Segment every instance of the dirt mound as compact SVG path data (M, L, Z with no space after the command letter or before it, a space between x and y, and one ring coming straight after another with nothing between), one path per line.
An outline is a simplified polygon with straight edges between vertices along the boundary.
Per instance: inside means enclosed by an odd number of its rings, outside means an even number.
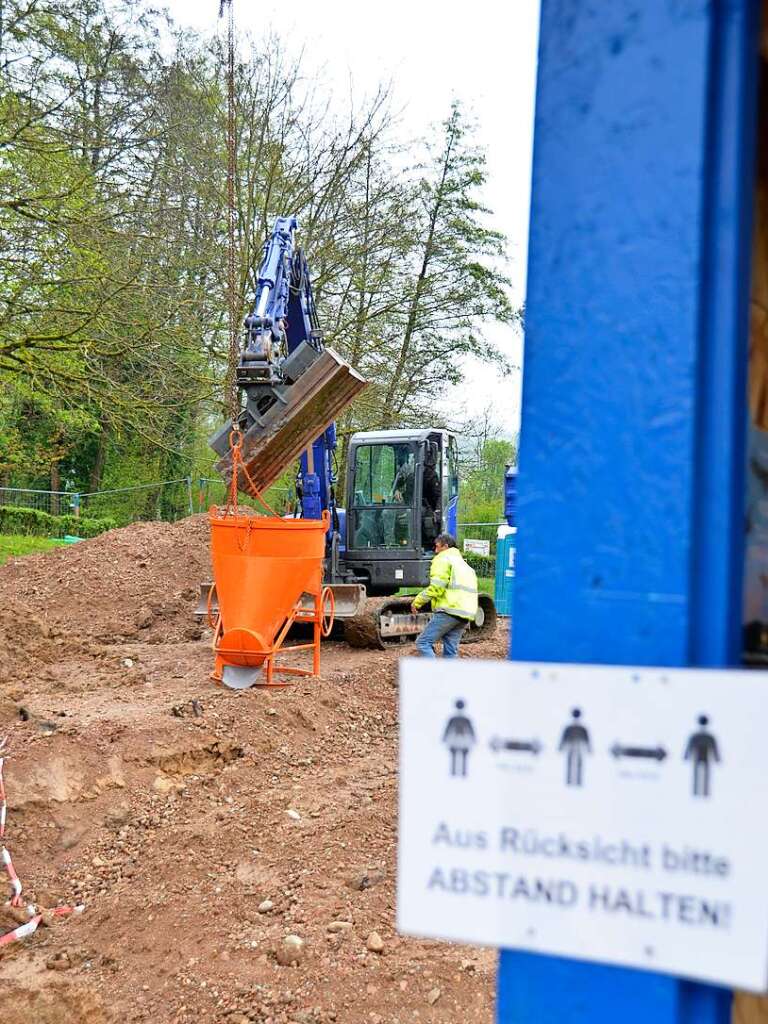
M40 633L49 647L58 643L81 643L85 640L109 643L135 639L152 642L167 642L193 638L195 628L191 613L196 603L199 582L210 576L207 517L199 515L172 524L161 522L137 523L43 555L10 560L0 571L0 607L6 611L0 624L4 645L28 647Z
M0 1024L200 1024L405 1024L484 1023L493 1017L494 953L400 936L395 927L397 764L397 659L402 650L354 650L333 641L323 644L322 675L278 690L228 691L212 685L210 636L191 639L198 580L208 578L208 526L203 515L175 524L138 524L50 554L19 559L0 569L0 734L10 734L5 779L9 804L8 841L27 899L44 907L84 903L83 915L62 917L0 955ZM495 635L466 649L467 658L503 656L508 639L501 624ZM0 932L16 923L0 918Z
M208 1024L488 1024L493 1014L494 953L400 936L395 925L397 766L397 651L353 650L333 641L324 644L322 675L278 690L228 691L212 686L210 642L202 639L182 644L132 643L106 648L110 659L135 662L119 684L98 686L76 678L76 658L41 680L25 700L31 717L7 723L10 752L4 777L9 801L9 843L27 898L46 907L83 903L84 914L60 919L0 957L0 1021L4 1024ZM501 627L498 636L474 645L473 656L489 657L506 642ZM52 733L42 730L43 718L58 725Z
M54 631L50 629L28 608L10 596L3 595L0 599L0 669L0 683L18 678L25 673L27 666L42 666L50 664L55 658L61 654L63 641L59 641Z
M37 978L28 986L12 983L5 990L3 1013L3 1024L29 1024L33 1021L37 1024L106 1024L107 1018L100 1000L93 990L83 985L74 985L43 977Z

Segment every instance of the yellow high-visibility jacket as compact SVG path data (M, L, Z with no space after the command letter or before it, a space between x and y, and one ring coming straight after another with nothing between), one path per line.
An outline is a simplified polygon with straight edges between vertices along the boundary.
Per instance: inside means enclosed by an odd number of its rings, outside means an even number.
M457 548L450 548L435 554L430 567L430 581L428 586L415 597L414 604L418 609L431 601L433 611L444 611L454 616L469 620L474 620L478 607L478 590L476 573L466 562Z

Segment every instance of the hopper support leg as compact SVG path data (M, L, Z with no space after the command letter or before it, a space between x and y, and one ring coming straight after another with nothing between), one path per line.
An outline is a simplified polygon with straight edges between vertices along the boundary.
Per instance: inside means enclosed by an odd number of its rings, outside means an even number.
M317 676L320 672L320 648L322 637L330 634L333 625L334 611L333 593L329 588L324 588L320 593L312 595L313 607L309 613L300 600L295 604L273 644L266 649L255 643L248 649L228 649L221 646L224 634L220 615L217 616L214 632L213 649L216 656L215 667L211 678L230 689L243 689L253 687L286 687L290 682L282 679L274 680L275 669L282 675ZM284 642L293 624L301 622L313 625L313 642L284 646ZM279 664L277 658L280 653L312 650L312 669Z

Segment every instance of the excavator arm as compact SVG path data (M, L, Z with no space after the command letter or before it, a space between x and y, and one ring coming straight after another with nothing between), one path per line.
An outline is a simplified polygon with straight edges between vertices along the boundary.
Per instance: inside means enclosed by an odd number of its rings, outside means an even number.
M294 243L298 225L296 217L278 217L265 247L257 279L253 306L245 321L244 343L234 377L245 400L236 422L243 436L243 453L246 473L241 470L237 487L246 494L251 490L247 476L261 492L274 483L291 462L301 457L302 514L309 518L319 518L325 508L334 515L330 458L323 458L321 466L316 465L318 456L335 446L334 420L368 383L340 355L324 345L317 320L306 258ZM229 419L209 441L220 458L217 468L229 483L232 471L230 443L233 422Z

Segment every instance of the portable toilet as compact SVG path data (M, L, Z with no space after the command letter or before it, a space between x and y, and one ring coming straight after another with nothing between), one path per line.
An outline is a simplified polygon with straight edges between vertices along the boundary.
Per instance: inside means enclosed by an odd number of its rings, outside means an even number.
M517 487L517 468L512 466L506 466L504 483L504 512L506 523L499 526L497 533L495 579L495 603L498 614L509 617L512 613L515 574Z
M505 469L504 486L504 516L509 526L516 528L517 524L517 467L508 464Z

